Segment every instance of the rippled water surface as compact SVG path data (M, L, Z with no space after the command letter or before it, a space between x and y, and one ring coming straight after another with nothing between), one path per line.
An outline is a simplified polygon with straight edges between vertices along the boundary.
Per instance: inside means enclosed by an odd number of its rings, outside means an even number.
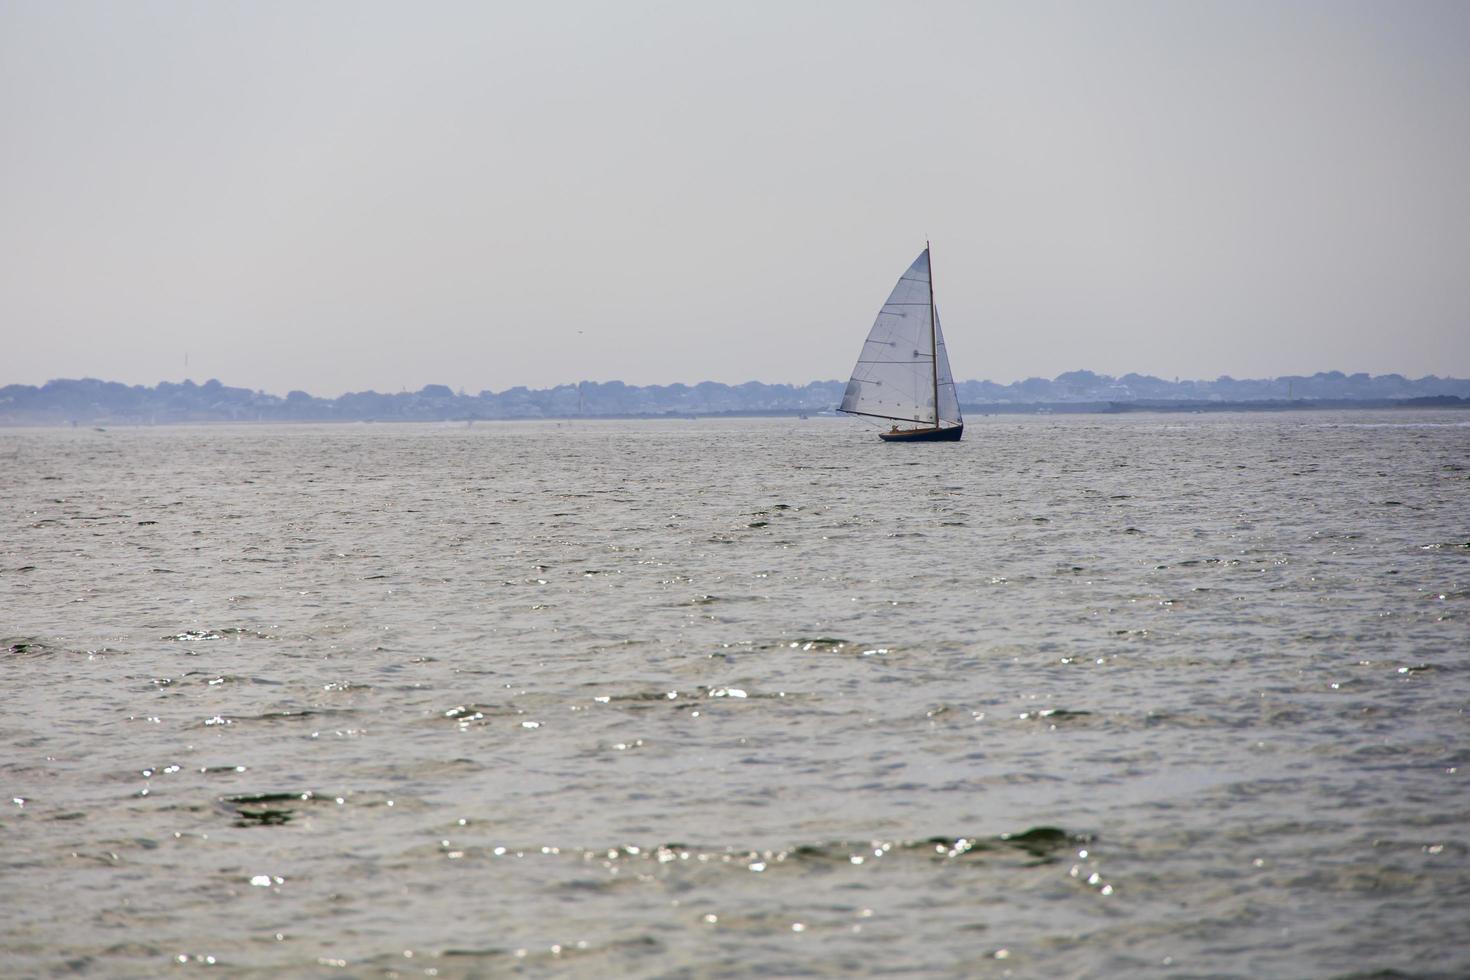
M884 973L945 976L1463 976L1469 973L1470 427L1463 413L975 418L959 445L883 446L865 425L832 419L384 426L0 430L0 790L0 957L5 975L475 975L689 976Z

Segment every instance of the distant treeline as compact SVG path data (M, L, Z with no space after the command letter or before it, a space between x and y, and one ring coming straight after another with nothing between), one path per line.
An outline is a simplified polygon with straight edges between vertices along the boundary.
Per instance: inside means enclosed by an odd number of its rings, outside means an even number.
M704 382L695 385L633 386L618 381L569 384L546 389L515 388L469 394L432 383L413 393L356 392L328 399L293 390L283 397L211 381L164 382L152 387L84 379L51 381L42 386L12 385L0 388L0 423L108 422L142 424L203 421L412 421L686 415L791 414L835 410L846 383L821 380L801 386L752 382L738 385ZM1452 405L1470 397L1470 380L1430 376L1411 380L1400 375L1345 374L1336 371L1263 380L1216 379L1212 381L1172 381L1133 373L1118 378L1077 370L1050 379L1032 378L1004 385L988 381L967 381L956 385L961 404L991 411L1025 411L1030 407L1056 410L1203 409L1214 407L1350 407L1355 403Z

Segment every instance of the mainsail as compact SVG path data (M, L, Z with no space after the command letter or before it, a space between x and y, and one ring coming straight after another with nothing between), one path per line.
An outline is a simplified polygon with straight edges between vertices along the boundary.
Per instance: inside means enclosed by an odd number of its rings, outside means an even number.
M841 412L930 425L963 424L942 332L933 302L929 249L925 249L898 281L873 324L840 405Z

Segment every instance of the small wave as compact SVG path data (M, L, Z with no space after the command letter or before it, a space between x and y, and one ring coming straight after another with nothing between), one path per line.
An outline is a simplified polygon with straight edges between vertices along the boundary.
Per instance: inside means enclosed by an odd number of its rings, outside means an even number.
M8 638L3 641L6 645L7 652L13 655L40 655L60 651L56 648L52 647L40 640L26 637L20 638Z
M63 647L34 637L23 636L21 637L0 638L0 644L6 653L17 656L85 655L88 660L104 659L113 656L126 655L127 651L105 646L82 651Z
M218 798L219 807L234 820L235 827L282 826L289 823L305 811L326 813L345 806L365 807L385 806L391 808L405 801L402 797L390 797L379 794L332 795L311 790L299 791L275 791L226 795Z
M439 717L450 721L462 731L475 726L489 724L490 720L524 715L524 710L508 706L496 706L470 703L453 706L443 711Z
M187 685L217 686L239 684L270 686L281 686L282 682L253 676L221 674L207 671L189 671L177 677L155 677L152 682L157 688Z
M279 826L290 822L302 806L314 803L318 797L311 790L299 793L276 792L272 793L244 794L220 797L221 804L235 816L235 827Z
M1053 725L1074 723L1093 716L1093 712L1082 710L1075 710L1060 708L1054 709L1045 709L1022 712L1018 715L1018 720L1028 721L1048 722Z
M810 638L796 638L786 642L787 647L799 648L806 650L821 648L840 648L849 645L849 641L841 638L819 636Z
M696 685L686 688L598 695L592 699L597 704L618 705L635 710L644 710L661 705L683 707L713 699L737 701L785 700L803 698L808 696L795 692L780 691L770 692L753 692L737 686L717 686Z
M234 627L230 628L188 630L180 633L161 637L168 641L183 642L206 641L230 638L241 638L274 639L275 637L260 631L245 628Z
M734 847L705 847L675 842L649 847L626 845L590 849L542 845L523 846L497 845L467 846L445 840L438 849L453 859L483 859L573 858L599 865L610 871L629 866L701 866L724 867L744 873L768 873L783 869L805 870L852 868L904 861L919 861L937 864L967 863L986 858L1024 857L1030 865L1056 862L1064 851L1089 843L1095 838L1050 826L1037 826L1018 833L1004 833L994 837L938 835L919 839L881 839L821 841L774 849L749 849Z

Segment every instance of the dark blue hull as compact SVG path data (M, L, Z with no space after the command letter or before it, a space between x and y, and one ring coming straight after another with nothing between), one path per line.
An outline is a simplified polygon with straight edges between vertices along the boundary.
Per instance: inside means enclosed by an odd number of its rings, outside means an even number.
M963 433L963 424L946 428L926 428L880 432L880 439L889 442L941 442L960 441Z

